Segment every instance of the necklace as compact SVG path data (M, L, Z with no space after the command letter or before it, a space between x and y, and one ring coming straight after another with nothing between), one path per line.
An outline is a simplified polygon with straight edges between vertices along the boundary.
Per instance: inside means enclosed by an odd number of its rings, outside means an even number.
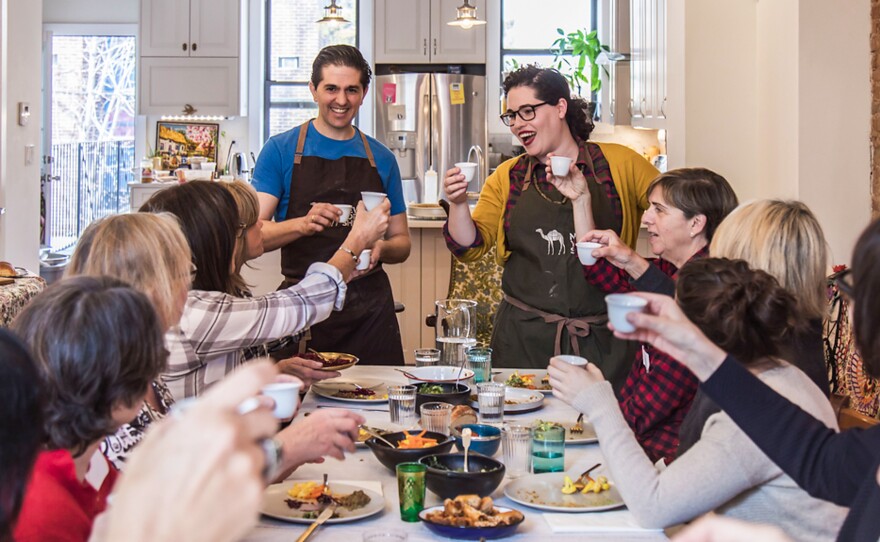
M551 203L558 205L563 205L568 202L568 198L565 196L563 196L561 201L556 201L552 199L541 190L540 186L540 182L536 179L534 183L533 183L535 188L537 192L542 198Z

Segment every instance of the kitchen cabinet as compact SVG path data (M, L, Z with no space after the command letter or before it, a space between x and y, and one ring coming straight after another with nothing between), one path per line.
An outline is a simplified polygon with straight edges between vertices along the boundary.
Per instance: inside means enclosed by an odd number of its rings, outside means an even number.
M240 0L141 0L138 83L138 113L144 115L173 115L180 114L197 115L240 116L246 114L247 55L246 48L247 2Z
M480 25L467 29L448 25L456 16L456 9L462 0L375 0L375 63L421 64L426 63L449 64L484 64L486 60L486 25ZM486 0L477 0L471 4L477 8L478 17L485 18L487 13Z
M177 184L173 182L167 183L154 182L150 183L128 182L129 192L129 204L130 212L137 212L140 207L156 193Z
M658 129L666 128L667 72L666 0L630 0L631 85L631 124L635 127Z

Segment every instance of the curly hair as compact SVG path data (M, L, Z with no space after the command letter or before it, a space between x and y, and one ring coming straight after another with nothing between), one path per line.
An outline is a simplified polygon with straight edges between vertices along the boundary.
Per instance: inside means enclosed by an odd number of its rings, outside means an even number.
M738 199L733 189L724 177L706 168L677 168L661 174L650 183L646 192L649 199L656 188L662 188L664 199L674 207L681 210L688 220L702 213L706 218L704 232L707 242L711 242L715 231L728 214L738 206Z
M745 261L720 258L704 258L688 262L680 271L676 287L676 299L683 312L716 344L746 365L778 357L784 351L791 330L802 328L805 324L798 313L795 297L781 286L773 276L761 270L752 270Z
M343 66L355 69L360 72L360 82L365 92L368 88L372 77L372 71L369 64L357 48L349 45L331 45L321 49L313 62L310 81L315 88L319 86L323 76L323 68L328 65Z
M118 424L113 418L113 408L120 406L133 407L146 396L149 384L165 369L167 358L159 316L146 296L116 278L78 276L65 279L35 297L13 322L13 329L31 349L44 391L44 428L48 449L69 449L74 456L79 456L92 444L116 430Z
M566 119L570 132L575 139L582 141L587 141L594 127L592 119L589 114L589 106L587 101L579 97L573 97L567 81L557 70L549 68L542 68L533 64L520 67L507 75L504 80L502 86L505 97L511 89L525 86L533 89L538 99L551 104L557 104L561 98L567 102Z
M880 302L880 220L874 220L861 234L853 250L852 267L853 297L853 330L857 347L862 356L865 369L868 374L876 378L880 378L880 334L878 330L877 307Z

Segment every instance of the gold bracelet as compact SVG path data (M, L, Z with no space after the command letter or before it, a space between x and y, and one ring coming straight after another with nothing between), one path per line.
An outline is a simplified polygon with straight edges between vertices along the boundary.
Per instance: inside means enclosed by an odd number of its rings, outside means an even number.
M357 264L359 260L359 257L351 250L344 246L340 246L337 250L342 251L349 254L352 258L355 263Z

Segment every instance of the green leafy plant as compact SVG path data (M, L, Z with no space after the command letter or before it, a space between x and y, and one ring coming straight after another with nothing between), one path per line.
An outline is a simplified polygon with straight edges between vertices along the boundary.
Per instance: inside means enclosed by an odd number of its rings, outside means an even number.
M597 31L578 30L567 33L562 28L556 28L560 37L555 40L550 48L550 52L554 54L553 66L567 79L572 90L582 96L582 88L586 87L591 92L597 92L601 89L600 66L596 61L601 53L610 51L609 46L601 44L597 36ZM603 70L608 73L606 68L602 66Z

